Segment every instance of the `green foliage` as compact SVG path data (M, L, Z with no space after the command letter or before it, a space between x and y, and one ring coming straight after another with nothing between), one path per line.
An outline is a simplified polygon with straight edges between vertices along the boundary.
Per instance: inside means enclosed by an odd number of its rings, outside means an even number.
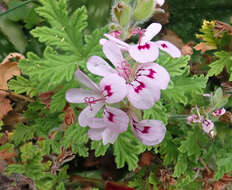
M201 155L202 149L199 145L200 144L205 144L205 136L204 136L202 131L197 128L196 127L194 131L190 131L188 132L185 140L181 141L181 146L179 147L179 151L182 153L186 153L189 157L195 155L193 156L199 157Z
M171 134L167 131L165 138L162 143L161 143L159 152L162 154L163 158L163 164L166 165L172 164L176 163L178 155L178 151L179 139L175 138L177 139L172 138Z
M157 102L156 102L154 106L151 109L145 110L144 109L144 113L143 118L146 119L152 119L161 120L166 126L168 119L167 114L167 110L164 105L163 105L161 101Z
M216 172L214 176L215 179L218 180L222 177L223 177L225 173L232 171L232 154L231 152L225 153L226 152L222 153L221 150L218 154L217 152L217 158L216 162L217 168Z
M19 94L26 93L28 96L33 97L38 94L37 89L37 83L35 82L33 82L26 78L22 76L17 76L17 78L15 79L10 80L8 84L10 90L12 90L16 93Z
M185 105L190 102L188 101L195 96L197 96L203 93L203 89L206 87L207 77L205 77L202 75L198 77L199 76L189 76L186 71L185 73L183 73L181 77L176 77L172 78L173 82L173 88L168 88L167 90L163 91L164 96L169 100L169 102L177 102L185 104Z
M65 148L67 148L71 147L73 153L77 153L81 156L86 157L88 156L88 149L85 145L88 141L88 132L87 134L88 129L87 128L83 128L76 124L77 125L73 125L66 129L63 140L62 140Z
M169 73L172 79L173 77L180 76L184 73L186 69L189 69L188 63L190 59L190 57L188 56L182 56L178 58L172 58L171 56L164 52L160 52L160 54L156 62L157 63L164 67Z
M58 89L58 92L53 95L51 100L50 107L50 111L53 112L59 112L63 110L65 106L66 103L65 94L67 90L73 88L77 86L76 84L76 80L72 80L74 81L70 81L69 83L65 83L63 86L59 91Z
M215 56L219 59L209 65L210 66L210 70L208 72L208 76L212 76L216 75L215 76L219 74L224 70L222 69L226 68L227 71L230 75L229 81L232 81L232 54L229 52L223 51L219 51L215 53Z
M102 141L92 141L91 144L91 149L94 150L95 150L95 156L98 157L100 156L104 156L106 152L109 147L109 144L103 145Z
M12 43L16 50L22 53L25 52L25 51L27 44L26 38L21 27L18 23L15 23L6 18L6 16L1 16L0 19L0 31L6 36L10 43Z
M67 9L66 1L62 0L58 1L54 0L44 1L46 0L41 0L42 7L37 8L37 13L42 17L48 20L50 26L44 26L35 28L32 32L32 36L39 38L39 41L45 43L47 47L44 52L43 57L39 57L32 53L27 53L27 59L22 61L19 66L24 74L27 74L32 81L38 84L38 92L52 90L61 83L66 82L70 82L73 76L77 66L84 67L87 60L91 55L101 54L99 40L102 36L105 30L106 29L97 29L90 35L83 36L83 31L87 25L86 21L87 17L86 9L83 7L79 8L69 17ZM85 41L82 41L84 37Z
M131 131L129 131L119 135L119 136L113 145L113 152L115 157L115 161L117 165L117 168L123 168L126 163L128 164L128 168L130 171L136 169L138 160L138 156L142 151L143 153L143 146L134 136Z
M11 0L10 2L9 0L8 6L9 10L7 11L13 10L7 14L7 18L10 20L15 22L20 21L24 21L25 23L25 27L28 29L32 28L33 26L37 24L42 20L35 12L35 8L38 7L38 4L32 2L34 1L29 2L29 1L24 2L19 0Z

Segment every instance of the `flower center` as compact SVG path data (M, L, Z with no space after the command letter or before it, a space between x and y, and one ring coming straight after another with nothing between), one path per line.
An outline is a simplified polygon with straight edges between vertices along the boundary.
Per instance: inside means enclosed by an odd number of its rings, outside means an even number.
M128 80L131 74L131 69L129 63L125 60L121 62L119 67L118 65L117 68L119 71L119 75L121 76L126 80Z
M88 106L89 104L91 112L93 109L92 108L92 104L94 104L100 101L104 101L106 99L104 98L100 98L98 99L94 97L86 97L85 96L84 101L87 105Z
M137 35L138 33L139 37L138 44L140 45L141 40L142 36L146 31L145 29L140 29L142 28L138 27L136 28L132 31L133 36L134 35ZM149 46L149 48L150 48L150 47Z

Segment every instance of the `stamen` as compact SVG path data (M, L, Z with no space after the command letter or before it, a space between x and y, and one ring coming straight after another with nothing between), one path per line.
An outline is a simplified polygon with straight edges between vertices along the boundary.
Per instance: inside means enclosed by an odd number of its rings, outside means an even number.
M129 79L129 78L131 74L130 67L129 63L125 60L121 62L119 67L118 65L117 68L117 69L122 71L122 73L120 73L120 76L124 77L125 79Z
M132 31L133 36L134 35L138 35L137 34L139 35L139 39L138 42L140 46L140 44L142 35L147 31L144 29L140 29L142 28L138 27L136 28Z
M104 101L105 99L106 98L101 98L97 99L94 97L86 97L85 96L84 101L87 105L88 106L89 105L90 107L90 111L93 111L92 106L92 104L94 104L100 101Z

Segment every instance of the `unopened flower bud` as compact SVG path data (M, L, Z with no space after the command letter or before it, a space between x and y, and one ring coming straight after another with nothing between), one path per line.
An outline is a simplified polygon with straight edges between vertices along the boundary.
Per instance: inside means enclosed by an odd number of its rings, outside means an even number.
M141 21L149 19L152 15L154 11L154 8L155 4L154 0L137 0L136 2L136 6L134 12L134 19L137 21Z
M202 128L205 133L209 134L214 128L214 123L210 120L208 119L204 119L206 120L203 120L202 124Z
M219 109L212 112L212 114L216 117L220 116L225 114L226 110L223 108L221 109Z
M117 20L119 24L123 27L128 25L130 21L131 11L131 7L125 3L123 2L118 2L114 8L113 9L113 14Z

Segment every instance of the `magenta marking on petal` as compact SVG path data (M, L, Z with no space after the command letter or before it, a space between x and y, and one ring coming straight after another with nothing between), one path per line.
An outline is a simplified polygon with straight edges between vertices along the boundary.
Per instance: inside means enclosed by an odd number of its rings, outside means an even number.
M138 93L144 88L146 87L144 83L139 81L137 81L139 84L140 85L135 88L134 89L135 92Z
M112 113L108 111L107 110L108 115L107 119L112 122L114 122L114 116L116 116Z
M168 48L168 46L164 43L163 43L160 45L164 48Z
M135 130L144 134L148 134L151 127L149 126L144 126L143 130L142 130L135 126L137 125L133 124L132 126L133 126Z
M145 134L149 133L149 129L152 127L146 126L145 126L143 130L141 131L144 135Z
M106 85L104 88L104 89L107 93L106 97L107 96L110 97L111 95L112 97L113 93L111 90L111 86L110 85Z
M155 78L154 74L157 72L152 69L149 69L149 74L147 75L146 76L153 79Z
M150 49L150 44L146 43L143 45L138 45L138 50L149 49Z

